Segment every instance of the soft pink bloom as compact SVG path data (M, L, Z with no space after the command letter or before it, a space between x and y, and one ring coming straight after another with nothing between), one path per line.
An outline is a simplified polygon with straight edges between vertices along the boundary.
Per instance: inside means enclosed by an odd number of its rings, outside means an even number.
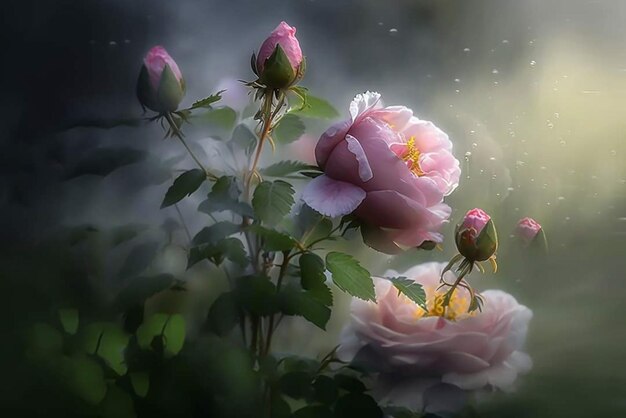
M174 74L177 80L181 83L183 82L182 74L177 64L162 46L155 46L150 49L144 59L144 63L149 75L150 83L154 90L157 91L159 87L161 76L166 65L168 65Z
M541 225L533 219L529 217L525 217L518 222L517 227L517 234L523 241L527 246L531 242L542 229Z
M303 199L310 206L322 214L333 217L353 212L364 224L362 231L366 243L377 250L389 253L398 253L402 248L419 246L425 241L442 242L442 236L438 231L449 217L451 210L442 200L457 187L460 174L459 162L452 154L452 144L447 135L432 123L418 119L411 110L403 106L384 107L378 93L367 92L356 96L350 105L351 118L334 125L321 136L315 151L317 163L324 170L324 175L316 178L308 184L303 193Z
M484 210L475 208L467 212L462 222L458 227L456 231L455 242L460 253L468 259L472 261L484 261L490 258L495 252L498 246L495 228L492 222L490 226L492 232L481 236L481 233L491 220L491 218Z
M352 320L343 331L338 354L341 360L362 362L379 373L374 391L380 402L402 405L415 409L425 407L432 412L437 395L467 395L474 391L497 388L506 391L512 390L518 374L527 372L533 366L530 357L522 352L532 311L517 302L510 294L497 290L488 290L482 293L485 300L483 310L466 313L470 300L467 291L458 288L444 317L437 297L444 291L436 291L444 264L432 262L419 265L402 274L389 270L384 276L404 276L422 284L426 293L428 312L416 305L405 296L399 295L397 289L387 279L375 279L376 303L353 298L351 309ZM452 273L447 272L449 282L454 280Z
M274 52L277 45L280 45L292 66L295 74L303 59L303 55L298 40L295 35L297 28L289 26L286 22L282 21L262 44L258 52L257 59L257 69L260 75L263 71L265 62Z

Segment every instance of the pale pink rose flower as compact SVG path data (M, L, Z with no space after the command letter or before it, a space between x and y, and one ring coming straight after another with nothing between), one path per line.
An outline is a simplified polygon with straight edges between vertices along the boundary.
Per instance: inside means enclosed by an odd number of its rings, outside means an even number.
M461 229L470 229L474 230L477 237L491 218L486 212L479 208L475 208L468 211L465 216L461 225Z
M303 199L310 206L322 214L333 217L354 213L365 225L361 228L366 244L382 252L395 253L407 248L419 246L425 241L441 242L443 237L438 231L449 218L451 210L442 200L458 186L460 171L459 162L452 154L452 144L447 135L432 123L418 119L411 110L403 106L384 107L378 93L367 92L356 96L350 105L351 118L333 125L321 136L315 151L317 163L325 174L310 182L303 192Z
M279 44L287 57L293 69L295 74L303 59L303 55L298 40L295 35L297 28L289 26L286 22L282 21L262 44L258 52L256 65L259 74L262 74L265 62L274 52L274 51Z
M525 217L518 222L516 230L517 236L521 238L524 244L528 245L535 238L542 228L540 224L533 219L529 217Z
M144 63L149 75L150 83L154 90L157 91L159 87L161 76L166 65L168 65L177 79L181 84L183 79L182 74L177 64L171 56L167 52L164 47L157 45L150 49L144 59Z
M354 298L351 305L351 320L342 333L338 354L341 360L362 363L377 371L374 393L380 402L405 406L418 411L425 407L432 412L439 408L443 397L448 405L484 389L512 390L518 375L529 371L532 366L531 358L522 351L532 311L517 302L513 296L498 290L488 290L482 293L485 300L482 312L466 313L471 299L465 289L457 289L444 316L439 297L445 290L437 291L441 272L446 263L431 262L416 266L401 274L394 271L385 272L387 277L404 276L423 285L427 298L428 313L399 292L389 280L375 278L376 303ZM448 272L450 282L454 280L452 273Z

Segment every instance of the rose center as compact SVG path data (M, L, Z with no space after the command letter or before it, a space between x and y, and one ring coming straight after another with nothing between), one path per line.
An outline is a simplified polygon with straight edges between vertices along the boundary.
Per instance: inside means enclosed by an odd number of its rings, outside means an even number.
M446 307L443 306L444 297L445 293L439 292L427 292L427 311L417 306L414 312L416 318L418 319L426 317L438 316L453 321L458 319L462 319L468 316L473 316L476 312L469 313L467 312L470 304L470 300L459 292L455 292L452 297L448 306Z
M390 149L401 159L405 162L410 171L417 177L423 176L425 174L422 170L419 164L420 151L415 144L415 137L412 135L406 143L402 144L393 144Z

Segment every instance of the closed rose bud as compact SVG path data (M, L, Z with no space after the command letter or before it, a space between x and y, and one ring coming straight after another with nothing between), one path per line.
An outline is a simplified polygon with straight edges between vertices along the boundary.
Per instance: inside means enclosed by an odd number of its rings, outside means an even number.
M542 226L533 219L529 217L526 217L519 220L516 229L516 235L525 247L535 247L543 251L547 251L547 241Z
M476 208L467 212L461 224L457 226L455 234L455 239L458 250L465 258L471 261L483 261L487 260L493 256L497 249L498 244L497 235L494 224L489 215L481 209Z
M255 61L253 58L253 67L261 82L269 87L276 89L281 89L286 88L298 81L302 77L304 70L304 63L302 52L298 40L295 36L296 28L290 26L283 20L263 43L260 48Z
M175 111L185 94L185 83L180 70L177 64L162 46L154 46L144 58L144 63L141 69L137 87L137 95L142 105L156 112L162 113Z

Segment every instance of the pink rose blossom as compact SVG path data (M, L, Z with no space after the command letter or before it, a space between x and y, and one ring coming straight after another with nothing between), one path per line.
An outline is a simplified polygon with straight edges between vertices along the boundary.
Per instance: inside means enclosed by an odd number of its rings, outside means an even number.
M486 212L479 208L475 208L468 211L465 216L462 224L460 228L467 229L472 229L477 237L491 218Z
M379 93L368 92L357 95L350 105L351 118L334 125L321 136L315 150L316 160L325 173L309 183L303 193L303 199L311 207L324 215L335 217L353 212L364 224L361 230L366 244L382 252L397 253L404 248L420 246L424 241L442 242L442 236L438 231L449 217L451 210L442 200L457 187L460 174L459 162L452 154L452 144L445 133L430 122L417 119L411 110L403 106L383 107Z
M378 371L374 393L381 403L400 405L419 410L424 407L434 413L438 397L465 397L474 391L497 388L506 391L512 390L517 376L530 370L532 362L528 355L522 352L532 311L517 302L510 294L497 290L488 290L482 293L485 303L482 311L467 312L471 297L465 289L457 289L445 312L440 304L444 290L437 291L440 275L445 264L432 262L419 265L402 274L392 271L387 271L386 276L405 276L423 285L427 298L427 312L397 291L390 281L381 278L375 279L376 303L353 298L351 309L352 322L343 330L338 354L341 360L359 362Z
M529 245L532 241L542 229L541 225L533 219L529 217L525 217L518 222L516 232L517 230L517 236L521 238L525 245Z
M177 80L182 84L183 80L182 74L177 64L162 46L153 46L144 58L144 64L148 72L151 86L155 91L158 90L163 70L167 64L174 74Z
M303 55L298 40L295 36L296 28L289 26L286 22L282 21L262 44L258 52L256 65L260 75L263 71L265 62L274 52L277 45L280 45L291 65L295 74L303 59Z

